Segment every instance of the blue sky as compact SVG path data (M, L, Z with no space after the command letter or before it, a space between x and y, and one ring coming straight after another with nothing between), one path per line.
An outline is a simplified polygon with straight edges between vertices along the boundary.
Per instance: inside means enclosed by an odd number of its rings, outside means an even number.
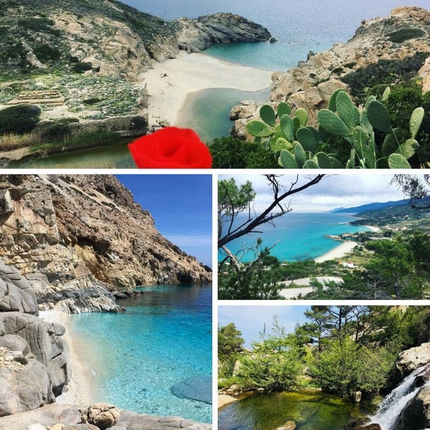
M131 174L129 175L116 175L117 179L133 194L135 201L141 205L143 209L148 209L155 221L155 225L161 234L188 254L195 256L199 261L212 267L212 175L185 175L153 174L149 175L139 174Z
M260 340L259 335L264 329L266 324L266 332L270 332L273 324L273 317L277 316L281 325L285 328L287 332L293 332L297 323L302 323L308 320L304 317L304 312L310 308L310 306L278 305L273 305L266 304L262 305L252 305L230 306L222 305L218 307L218 323L221 327L233 322L238 330L242 332L242 337L245 341L245 347L250 347L252 342Z

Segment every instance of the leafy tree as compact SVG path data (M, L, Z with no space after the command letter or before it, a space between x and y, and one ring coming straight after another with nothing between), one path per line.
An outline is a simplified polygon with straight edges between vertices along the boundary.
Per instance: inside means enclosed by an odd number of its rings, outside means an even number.
M354 398L354 394L359 390L371 396L377 394L380 388L384 386L388 373L392 366L393 356L381 347L376 350L372 350L355 342L348 336L332 341L320 355L312 372L318 383L323 390L345 397Z
M220 376L229 376L233 373L234 365L239 355L243 350L244 339L241 336L242 334L236 327L234 323L230 323L225 326L218 329L218 357L220 362L220 366L219 370Z
M281 325L278 318L274 317L272 329L270 335L264 332L260 334L262 341L252 343L253 349L251 353L247 354L240 359L240 364L237 374L241 385L245 388L262 388L268 391L280 391L296 389L299 385L299 378L303 372L304 366L300 359L301 354L299 348L291 342L291 337L287 336L285 329Z
M391 184L397 185L403 192L408 199L410 199L411 206L416 209L422 209L424 210L430 208L430 203L427 198L429 197L430 193L430 175L426 174L418 176L412 175L398 174L393 176Z
M374 251L374 255L371 261L365 265L366 269L373 279L381 279L385 289L389 294L394 295L396 299L402 298L403 289L413 281L415 270L412 252L407 244L399 238L395 240L386 240L372 241L366 244L366 247Z

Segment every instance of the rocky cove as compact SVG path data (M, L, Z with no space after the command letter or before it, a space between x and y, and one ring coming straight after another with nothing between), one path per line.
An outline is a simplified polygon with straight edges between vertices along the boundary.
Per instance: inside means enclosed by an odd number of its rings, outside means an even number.
M77 342L60 322L70 324L66 314L99 313L118 316L122 315L123 307L115 298L134 297L137 285L154 285L152 295L138 290L144 303L157 300L158 284L163 284L166 290L180 283L194 284L194 288L177 286L178 305L186 315L189 309L182 306L188 291L197 296L202 292L211 292L210 283L211 271L164 238L155 228L152 216L133 200L132 194L112 175L1 175L1 199L0 328L0 429L104 429L110 427L119 429L170 428L210 429L211 425L180 418L141 414L122 410L110 404L93 403L92 394L85 395L93 377L91 369L80 358L83 350L96 355L103 353ZM212 364L201 354L195 354L201 360ZM211 299L209 303L209 323L211 328ZM73 224L78 219L87 226ZM163 307L170 308L174 304L167 302ZM114 331L113 324L107 323Z

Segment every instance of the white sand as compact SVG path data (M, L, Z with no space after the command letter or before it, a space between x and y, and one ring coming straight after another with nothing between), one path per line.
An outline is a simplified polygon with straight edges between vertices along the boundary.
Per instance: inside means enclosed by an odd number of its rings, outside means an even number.
M64 337L68 344L72 370L72 376L71 380L67 386L67 391L60 395L56 400L57 403L66 404L72 404L78 406L88 406L94 402L94 397L92 393L92 388L94 377L94 372L85 360L80 353L85 346L71 335L69 328L70 326L70 320L74 316L58 311L41 311L39 316L47 322L55 322L66 327L66 332Z
M357 242L349 241L344 241L346 242L342 242L339 246L332 250L319 257L315 258L315 262L319 263L330 260L335 259L341 258L352 251L357 245Z
M373 232L379 232L381 229L379 227L366 225L365 227L366 227L372 231Z
M232 64L200 53L188 54L182 51L177 58L160 63L154 63L152 69L140 75L139 79L146 83L149 96L149 121L151 126L160 119L166 120L172 125L176 125L180 111L184 104L186 96L190 93L212 88L232 88L250 92L257 91L270 87L272 72L264 70ZM161 77L164 73L166 77Z

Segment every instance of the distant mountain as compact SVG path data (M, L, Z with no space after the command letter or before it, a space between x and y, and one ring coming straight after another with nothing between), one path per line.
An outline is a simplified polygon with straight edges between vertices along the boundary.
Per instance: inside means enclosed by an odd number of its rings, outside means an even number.
M399 206L409 204L409 200L403 200L396 201L382 202L375 202L367 204L354 207L346 208L336 208L329 212L333 213L352 213L356 214L362 212L381 209L393 206Z

